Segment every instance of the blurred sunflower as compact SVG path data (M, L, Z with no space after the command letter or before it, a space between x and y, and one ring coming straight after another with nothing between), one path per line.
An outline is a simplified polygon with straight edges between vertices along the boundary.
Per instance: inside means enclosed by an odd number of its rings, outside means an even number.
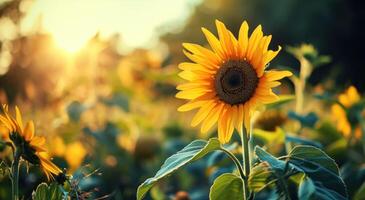
M340 104L336 104L332 105L331 109L333 118L337 125L337 130L339 130L344 136L348 138L351 137L351 133L352 129L351 124L348 118L347 110L348 110L353 106L358 103L361 99L361 97L357 90L354 86L350 86L346 91L338 96L338 100ZM357 125L354 130L354 134L355 138L359 139L361 136L361 128Z
M285 124L285 123L287 120L287 116L282 112L278 110L266 110L266 111L262 113L263 114L259 116L255 122L255 127L259 128L266 131L276 131L278 127L280 127Z
M66 146L63 140L60 136L55 136L50 142L48 146L49 151L50 155L54 156L61 157L63 156L66 150Z
M35 136L34 131L34 125L32 121L27 122L24 128L21 114L19 108L15 107L16 114L15 119L9 114L8 105L2 105L3 112L0 116L0 121L8 130L10 140L15 147L21 158L32 164L39 165L43 171L46 175L48 179L53 179L53 175L57 175L62 172L55 164L50 161L48 154L44 146L45 142L45 138L40 136Z
M249 27L246 21L243 22L240 29L238 39L228 30L222 22L216 20L219 39L214 36L211 32L204 28L202 30L206 37L213 51L196 44L184 43L184 54L194 63L188 62L180 63L179 68L183 71L178 75L189 82L178 85L177 89L181 91L176 94L177 98L185 99L191 101L178 108L179 111L191 111L189 110L200 108L192 120L191 125L196 126L202 122L201 132L205 133L218 121L218 138L222 143L226 143L230 140L235 127L242 135L243 131L243 125L249 132L250 126L250 120L254 112L258 106L276 101L279 97L273 93L272 88L280 85L279 79L293 75L288 71L265 71L268 64L280 51L281 47L274 51L268 49L272 36L264 36L260 24L248 38L248 33Z
M84 147L81 142L77 141L75 142L73 142L67 145L65 151L65 159L67 162L69 167L69 171L72 172L74 172L82 163L87 153L86 149Z

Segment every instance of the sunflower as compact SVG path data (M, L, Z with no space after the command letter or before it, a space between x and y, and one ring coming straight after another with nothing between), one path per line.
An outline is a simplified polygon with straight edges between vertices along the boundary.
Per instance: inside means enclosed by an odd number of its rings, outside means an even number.
M213 125L218 121L218 138L223 143L228 143L235 129L237 129L241 135L244 127L248 133L250 129L250 120L255 110L260 106L278 100L278 96L273 93L272 88L280 85L279 79L293 75L288 71L265 71L269 62L280 52L281 46L276 51L268 50L272 35L264 36L260 25L254 30L250 37L248 36L249 26L245 20L240 27L238 39L228 30L222 22L216 20L216 24L219 38L215 37L211 32L204 28L202 30L212 50L208 49L196 44L184 43L184 54L193 62L185 62L180 64L179 67L183 71L178 75L189 82L178 85L176 89L180 90L176 95L177 98L191 100L177 109L180 111L188 111L199 108L191 123L192 127L201 124L201 133L207 133Z
M21 114L19 109L15 106L16 116L14 119L9 113L8 106L6 105L2 105L3 112L0 116L0 121L3 126L7 128L9 134L9 138L19 153L21 158L32 164L39 165L43 171L46 175L48 179L53 178L53 175L57 175L62 172L55 164L50 161L48 154L44 146L45 142L45 138L40 136L35 136L34 131L34 125L32 121L27 122L23 128L23 123Z
M352 128L351 129L351 124L348 118L347 111L349 109L356 104L361 100L361 97L357 90L354 86L351 86L341 94L338 97L338 102L341 104L336 104L332 105L331 110L333 118L337 125L337 130L338 130L346 137L350 137ZM354 134L355 138L360 138L361 136L361 129L358 125L356 128L355 126Z

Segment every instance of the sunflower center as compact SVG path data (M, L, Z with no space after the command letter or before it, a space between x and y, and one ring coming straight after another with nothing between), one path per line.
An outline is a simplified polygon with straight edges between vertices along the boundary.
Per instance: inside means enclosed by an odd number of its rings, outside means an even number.
M252 97L254 93L258 83L259 79L257 76L256 72L253 68L248 62L244 61L230 60L222 64L215 76L215 87L218 97L223 101L229 104L233 105L240 104L244 103Z

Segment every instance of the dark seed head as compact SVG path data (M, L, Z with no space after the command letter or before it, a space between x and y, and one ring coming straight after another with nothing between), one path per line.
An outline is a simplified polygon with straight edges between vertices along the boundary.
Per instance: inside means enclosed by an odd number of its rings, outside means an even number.
M217 94L220 99L226 103L233 105L240 104L244 103L251 98L254 93L258 83L259 79L257 76L256 72L253 68L247 61L230 60L222 64L222 65L215 76L215 87Z

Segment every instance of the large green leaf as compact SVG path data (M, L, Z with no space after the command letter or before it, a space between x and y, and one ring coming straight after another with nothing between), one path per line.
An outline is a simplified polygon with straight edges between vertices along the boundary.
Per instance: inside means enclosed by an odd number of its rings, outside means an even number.
M297 146L293 148L289 155L290 160L300 160L304 162L312 163L325 168L331 171L337 175L339 175L339 169L335 161L326 154L326 153L319 149L312 146L306 146L302 145L304 146Z
M62 191L57 183L53 183L48 186L46 183L42 183L37 187L36 191L33 192L32 197L33 200L61 200L63 199L63 195Z
M296 146L289 154L287 160L296 170L304 172L311 182L310 183L307 179L303 179L304 182L302 187L307 187L311 184L315 186L315 189L311 193L318 199L347 199L347 194L345 185L343 181L339 175L339 170L337 165L333 159L331 158L321 150L312 146ZM307 194L308 197L312 195Z
M316 196L314 196L315 190L315 186L312 180L304 176L301 182L300 183L298 193L298 198L301 200L308 199L312 199Z
M256 145L255 150L255 152L259 159L260 160L267 163L270 167L272 173L267 175L270 175L266 178L268 182L259 189L261 190L270 185L275 184L277 193L280 196L277 198L288 199L290 195L288 190L287 183L287 179L289 178L293 168L289 163L278 159L270 154L260 147ZM263 184L259 182L255 184ZM255 180L257 179L253 179L251 180ZM251 183L251 185L253 184L255 183Z
M301 200L319 200L317 199L324 200L335 200L346 199L341 195L326 188L319 182L315 182L311 179L307 177L304 177L299 186L298 197Z
M211 152L217 150L221 149L221 145L218 139L214 138L208 141L202 140L196 140L192 142L181 150L167 159L163 165L162 165L160 170L158 171L154 177L148 179L138 187L137 194L137 200L142 199L145 195L151 188L155 184L161 179L169 175L175 171L189 163L199 159Z
M280 160L270 154L260 147L258 146L255 147L255 152L258 158L262 161L266 161L270 166L273 170L280 171L285 171L286 165L287 165L285 161Z
M347 199L347 194L344 182L342 180L339 175L339 170L337 165L333 159L331 158L321 150L312 146L307 146L301 145L293 148L289 155L278 159L265 151L265 150L257 146L255 149L256 154L261 161L266 161L270 166L278 180L277 182L277 186L282 188L282 183L283 177L292 174L304 173L305 175L300 184L298 196L302 199L323 199L328 200L343 199Z
M243 187L243 183L241 178L234 174L229 173L225 173L225 174L220 175L214 182L210 190L210 195L209 193L210 200L225 200L223 199L232 200L239 200L243 199L243 192L244 194Z

